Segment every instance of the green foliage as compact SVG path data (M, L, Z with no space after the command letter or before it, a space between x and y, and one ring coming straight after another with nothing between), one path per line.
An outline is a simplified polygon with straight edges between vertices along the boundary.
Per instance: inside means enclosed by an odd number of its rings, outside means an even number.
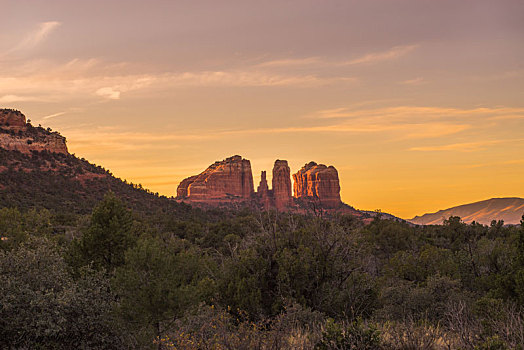
M445 341L449 348L516 349L524 342L524 314L524 222L519 226L466 224L456 217L451 217L442 225L419 227L391 220L376 219L366 226L355 217L301 215L297 214L226 209L199 210L150 195L136 186L120 185L107 176L104 189L119 188L108 194L86 215L102 191L98 184L79 204L77 190L89 188L77 182L74 192L63 191L60 205L43 206L38 198L33 208L28 204L31 198L0 191L0 203L21 203L20 209L0 208L0 284L0 347L27 348L149 348L156 346L185 349L202 348L270 348L274 349L351 348L430 348ZM76 159L39 153L35 158L47 167L71 162L77 173L95 171ZM43 181L38 170L15 177L17 171L13 165L0 179L10 188L25 181ZM77 175L60 175L41 197L52 198ZM24 164L28 161L21 154L7 160Z
M47 237L50 238L56 229L56 228L52 221L54 221L51 212L45 209L38 210L32 209L25 212L22 212L14 208L0 208L0 249L10 250L17 247L31 236Z
M69 154L52 153L45 151L26 154L16 151L10 151L0 148L0 163L3 167L0 172L0 207L15 207L22 211L35 208L39 210L45 208L57 214L89 214L92 209L103 198L109 189L127 202L128 206L137 212L148 216L161 215L169 212L181 215L192 211L188 205L180 204L146 190L137 185L131 184L113 176L109 171ZM30 127L27 132L32 132Z
M111 314L115 301L109 290L109 285L105 276L85 268L76 282L67 271L67 267L56 246L46 239L32 239L17 249L7 252L0 252L0 348L70 349L89 348L120 349L125 345Z
M97 269L103 269L110 272L116 267L121 266L124 262L124 254L126 250L134 245L137 237L133 229L133 219L131 213L117 197L111 191L105 196L103 201L94 208L90 220L89 225L81 238L74 243L72 253L82 265L92 264Z
M175 319L182 316L191 305L197 304L200 299L199 283L203 277L202 271L203 267L199 254L191 249L177 251L176 247L172 244L166 244L154 238L140 239L136 246L128 250L125 255L125 264L117 268L112 283L115 292L120 300L118 312L131 331L139 335L144 341L151 343L155 337L159 337L169 329Z
M334 350L338 349L343 350L376 350L381 348L381 343L380 334L376 327L369 325L363 323L360 319L348 324L338 323L332 319L328 319L324 327L321 340L319 342L315 347L315 349L322 350Z
M339 317L343 316L354 317L371 314L376 304L377 295L375 284L366 272L362 271L360 260L360 248L357 243L357 236L350 233L352 227L344 228L333 223L310 218L294 224L299 226L295 229L288 222L282 221L272 228L265 228L261 233L246 237L249 245L236 251L232 258L225 261L221 269L222 273L218 281L219 295L221 302L234 308L247 311L252 318L274 315L282 311L282 306L289 302L297 302L330 315Z
M510 350L510 348L506 345L504 341L502 340L497 336L492 336L494 337L489 337L488 339L478 346L475 347L475 350Z
M454 260L453 254L450 250L441 248L426 244L419 252L407 251L398 251L391 259L389 264L393 274L401 278L412 281L421 282L425 281L428 277L437 273L448 276L457 278L459 274L457 264Z

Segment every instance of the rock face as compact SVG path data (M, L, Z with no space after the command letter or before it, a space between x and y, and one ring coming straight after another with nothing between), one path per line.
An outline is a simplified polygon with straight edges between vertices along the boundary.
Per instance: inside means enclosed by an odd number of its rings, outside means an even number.
M290 169L286 160L276 160L273 168L272 187L272 191L274 206L278 209L283 209L290 206L292 203L291 188L291 184Z
M188 189L189 185L193 183L198 177L200 175L195 175L185 179L181 182L177 188L177 197L182 198L188 197Z
M251 198L254 193L253 186L253 180L250 161L237 155L221 161L217 161L200 174L186 179L181 182L177 189L177 196L180 198L188 198L189 200L206 202L207 201L215 201L246 200Z
M290 210L301 210L306 201L314 201L319 208L340 210L342 203L340 197L340 188L337 170L333 167L313 162L308 163L293 176L294 182L294 199L292 195L292 188L290 172L290 168L286 160L276 160L272 172L272 189L269 189L266 171L261 171L261 179L256 194L253 190L253 181L250 161L238 155L214 163L200 174L186 178L177 187L177 199L198 203L211 204L244 201L265 209Z
M19 111L10 109L0 109L0 127L7 129L22 129L26 127L26 116Z
M65 138L56 132L52 132L41 127L34 127L30 124L26 122L26 118L21 112L10 109L0 109L0 147L9 150L15 150L24 153L29 153L32 151L46 151L56 153L68 154Z
M268 185L266 177L266 171L261 171L261 178L259 186L257 188L257 196L260 203L266 210L270 208L272 204L271 199L271 194Z
M296 198L317 201L323 207L330 208L335 207L341 204L339 179L337 170L332 166L327 166L322 164L318 164L314 162L310 162L302 167L297 173L293 174L294 186L294 197Z

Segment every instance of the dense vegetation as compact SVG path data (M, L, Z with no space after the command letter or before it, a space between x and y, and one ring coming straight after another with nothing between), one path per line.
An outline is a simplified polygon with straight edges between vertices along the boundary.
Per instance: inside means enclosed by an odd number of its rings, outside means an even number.
M32 208L45 208L57 213L72 214L88 214L92 209L104 196L108 190L112 191L137 213L143 215L153 215L157 213L176 212L184 212L188 210L187 206L178 204L163 197L142 188L141 184L132 184L113 176L108 170L90 163L84 159L78 158L75 155L33 151L30 155L15 151L10 151L0 148L0 207L14 207L24 210Z
M206 212L172 204L165 210L151 210L147 216L141 207L110 192L86 215L73 203L71 210L21 206L0 208L0 348L29 349L429 349L521 349L524 342L524 226L507 226L495 221L489 226L462 223L458 217L451 217L441 226L416 227L397 221L376 219L368 225L351 216L324 217L248 210Z

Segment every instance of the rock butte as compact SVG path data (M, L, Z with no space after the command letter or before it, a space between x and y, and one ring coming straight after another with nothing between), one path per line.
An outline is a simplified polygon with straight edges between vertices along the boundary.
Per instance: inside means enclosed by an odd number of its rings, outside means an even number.
M188 198L194 201L228 201L247 200L251 198L254 193L253 184L253 180L250 161L242 158L241 156L236 155L216 162L199 175L189 177L181 182L177 189L177 197L182 198Z
M330 208L338 206L341 202L340 195L340 188L338 174L337 170L332 166L327 167L326 165L311 162L304 165L297 173L293 174L294 186L294 197L299 198L317 201L321 207L325 207Z
M290 169L286 160L276 160L273 169L272 186L274 206L278 209L283 209L290 206L292 203L291 190L291 186Z
M250 161L237 155L214 163L201 173L184 179L177 188L177 199L190 202L212 204L228 202L248 201L253 202L266 209L273 208L280 210L289 210L301 204L313 203L319 208L338 208L343 204L340 199L340 190L338 173L333 166L327 166L313 162L308 163L293 176L295 182L294 189L294 197L292 197L292 188L290 170L287 160L275 160L272 175L272 189L269 189L266 176L266 171L261 171L261 179L256 192L253 191L253 181Z
M27 123L25 115L18 111L10 109L0 109L0 147L9 150L19 151L23 153L29 153L32 151L46 151L56 153L68 154L65 138L56 132L52 132L41 127L34 127L29 123Z

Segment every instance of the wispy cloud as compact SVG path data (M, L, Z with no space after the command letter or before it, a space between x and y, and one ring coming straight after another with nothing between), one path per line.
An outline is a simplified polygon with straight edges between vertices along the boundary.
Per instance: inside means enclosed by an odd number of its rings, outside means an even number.
M422 77L417 77L417 78L405 80L400 82L400 84L407 85L416 85L414 86L421 85L427 83Z
M187 72L179 74L171 74L163 78L172 85L185 86L279 86L288 86L307 87L323 85L340 79L339 78L331 79L326 79L313 75L285 75L249 70L243 71L215 71L193 72Z
M42 119L46 120L49 119L64 115L65 114L67 113L65 112L60 112L56 113L42 117Z
M309 119L324 121L330 125L334 125L341 130L347 130L345 126L356 127L363 132L372 131L403 131L393 139L397 141L411 139L436 138L459 133L467 130L485 126L488 121L495 123L508 119L524 118L524 108L512 107L453 108L430 106L411 106L400 106L376 108L363 108L359 106L333 108L318 111L309 115ZM456 145L463 148L472 147L476 145L461 145ZM446 145L444 149L455 146Z
M320 63L321 61L319 57L305 57L307 58L290 59L286 59L274 60L261 63L255 66L259 67L292 67L303 66Z
M57 21L47 21L39 24L37 28L24 37L18 44L9 50L6 54L11 54L19 51L23 51L32 49L36 47L48 37L51 32L52 32L62 24Z
M112 100L116 100L120 99L120 96L121 92L112 87L103 87L98 89L95 93L96 95Z
M466 168L473 168L490 167L504 165L515 165L522 164L524 163L524 159L512 159L514 160L499 161L495 162L491 162L476 164L471 164L464 167Z
M108 64L95 59L83 60L76 59L61 64L45 61L27 61L17 66L9 65L0 63L0 70L8 72L0 77L0 96L5 95L4 100L15 100L19 101L22 96L36 96L43 100L55 101L68 99L72 96L95 96L99 98L116 100L121 98L126 92L144 89L150 87L154 89L162 89L196 87L280 87L313 88L335 83L351 83L355 79L346 77L326 77L301 73L293 74L286 72L278 73L251 68L240 70L171 72L153 73L135 73L141 70L147 70L143 67L132 67L127 63Z
M481 141L483 142L478 142L456 143L443 145L433 146L429 146L413 147L408 150L412 151L456 151L469 152L484 149L486 145L492 144L497 142L489 142Z
M405 139L419 139L436 138L449 135L456 134L471 128L472 126L468 124L446 123L439 123L430 122L426 123L422 123L409 126L410 125L406 125L407 133L396 140Z
M417 45L409 45L405 46L396 46L386 51L380 52L370 53L346 62L345 64L347 65L366 64L370 64L396 59L405 55L417 48Z
M419 45L405 45L403 46L395 46L386 51L369 53L350 60L331 60L324 57L313 57L295 58L271 60L257 64L255 67L260 68L301 68L305 66L313 66L317 68L324 67L339 67L363 64L372 64L396 59L406 55L417 48ZM406 82L418 83L422 82L422 78L417 78Z
M119 148L129 148L151 147L151 144L162 143L169 143L175 141L195 141L229 139L233 137L250 137L256 135L285 134L312 133L343 134L361 134L376 133L388 131L405 131L410 130L421 135L426 129L435 130L435 135L431 135L428 131L423 137L439 136L462 130L462 126L457 126L457 130L453 130L453 125L432 125L408 124L399 125L391 124L356 124L343 122L328 125L255 128L212 130L203 129L180 133L154 133L123 131L120 127L97 128L88 133L84 132L86 128L65 130L65 134L74 139L76 144L93 145L106 144L110 142L113 146L118 145ZM443 132L444 128L448 131Z
M488 117L498 113L506 113L513 108L488 108L466 109L411 106L401 106L376 109L361 109L350 111L346 108L335 108L318 112L323 117L295 125L236 129L200 129L161 133L137 132L126 130L121 126L91 128L93 127L75 127L63 130L76 151L123 151L142 150L154 148L176 148L180 145L193 142L200 143L205 141L241 139L245 138L252 139L257 136L280 134L294 135L301 134L330 135L365 135L380 134L382 142L404 142L408 140L437 139L442 138L446 144L412 146L409 150L422 152L439 151L452 151L469 152L482 150L491 145L503 142L514 142L520 140L490 140L486 141L468 140L471 134L462 134L461 139L467 141L450 143L449 135L459 134L475 127L474 122L479 116Z
M475 76L471 78L472 80L477 81L485 82L486 81L492 81L508 79L519 78L523 76L524 74L524 69L519 69L515 70L508 70L492 74L482 75Z
M474 118L483 117L494 120L498 118L503 119L510 117L524 116L524 108L512 107L492 107L470 108L456 108L429 106L413 106L405 105L399 106L367 109L342 107L331 109L321 110L314 113L310 117L322 119L343 118L347 119L360 118L373 118L403 120L416 118L433 119L438 119L447 118L452 119L469 117Z
M2 95L4 96L0 96L0 103L8 103L26 101L31 100L31 98L26 96L12 95Z
M415 151L454 151L469 152L482 150L491 145L512 142L520 142L524 141L524 139L506 139L504 140L486 140L475 142L454 143L450 144L431 146L412 147L408 150Z

